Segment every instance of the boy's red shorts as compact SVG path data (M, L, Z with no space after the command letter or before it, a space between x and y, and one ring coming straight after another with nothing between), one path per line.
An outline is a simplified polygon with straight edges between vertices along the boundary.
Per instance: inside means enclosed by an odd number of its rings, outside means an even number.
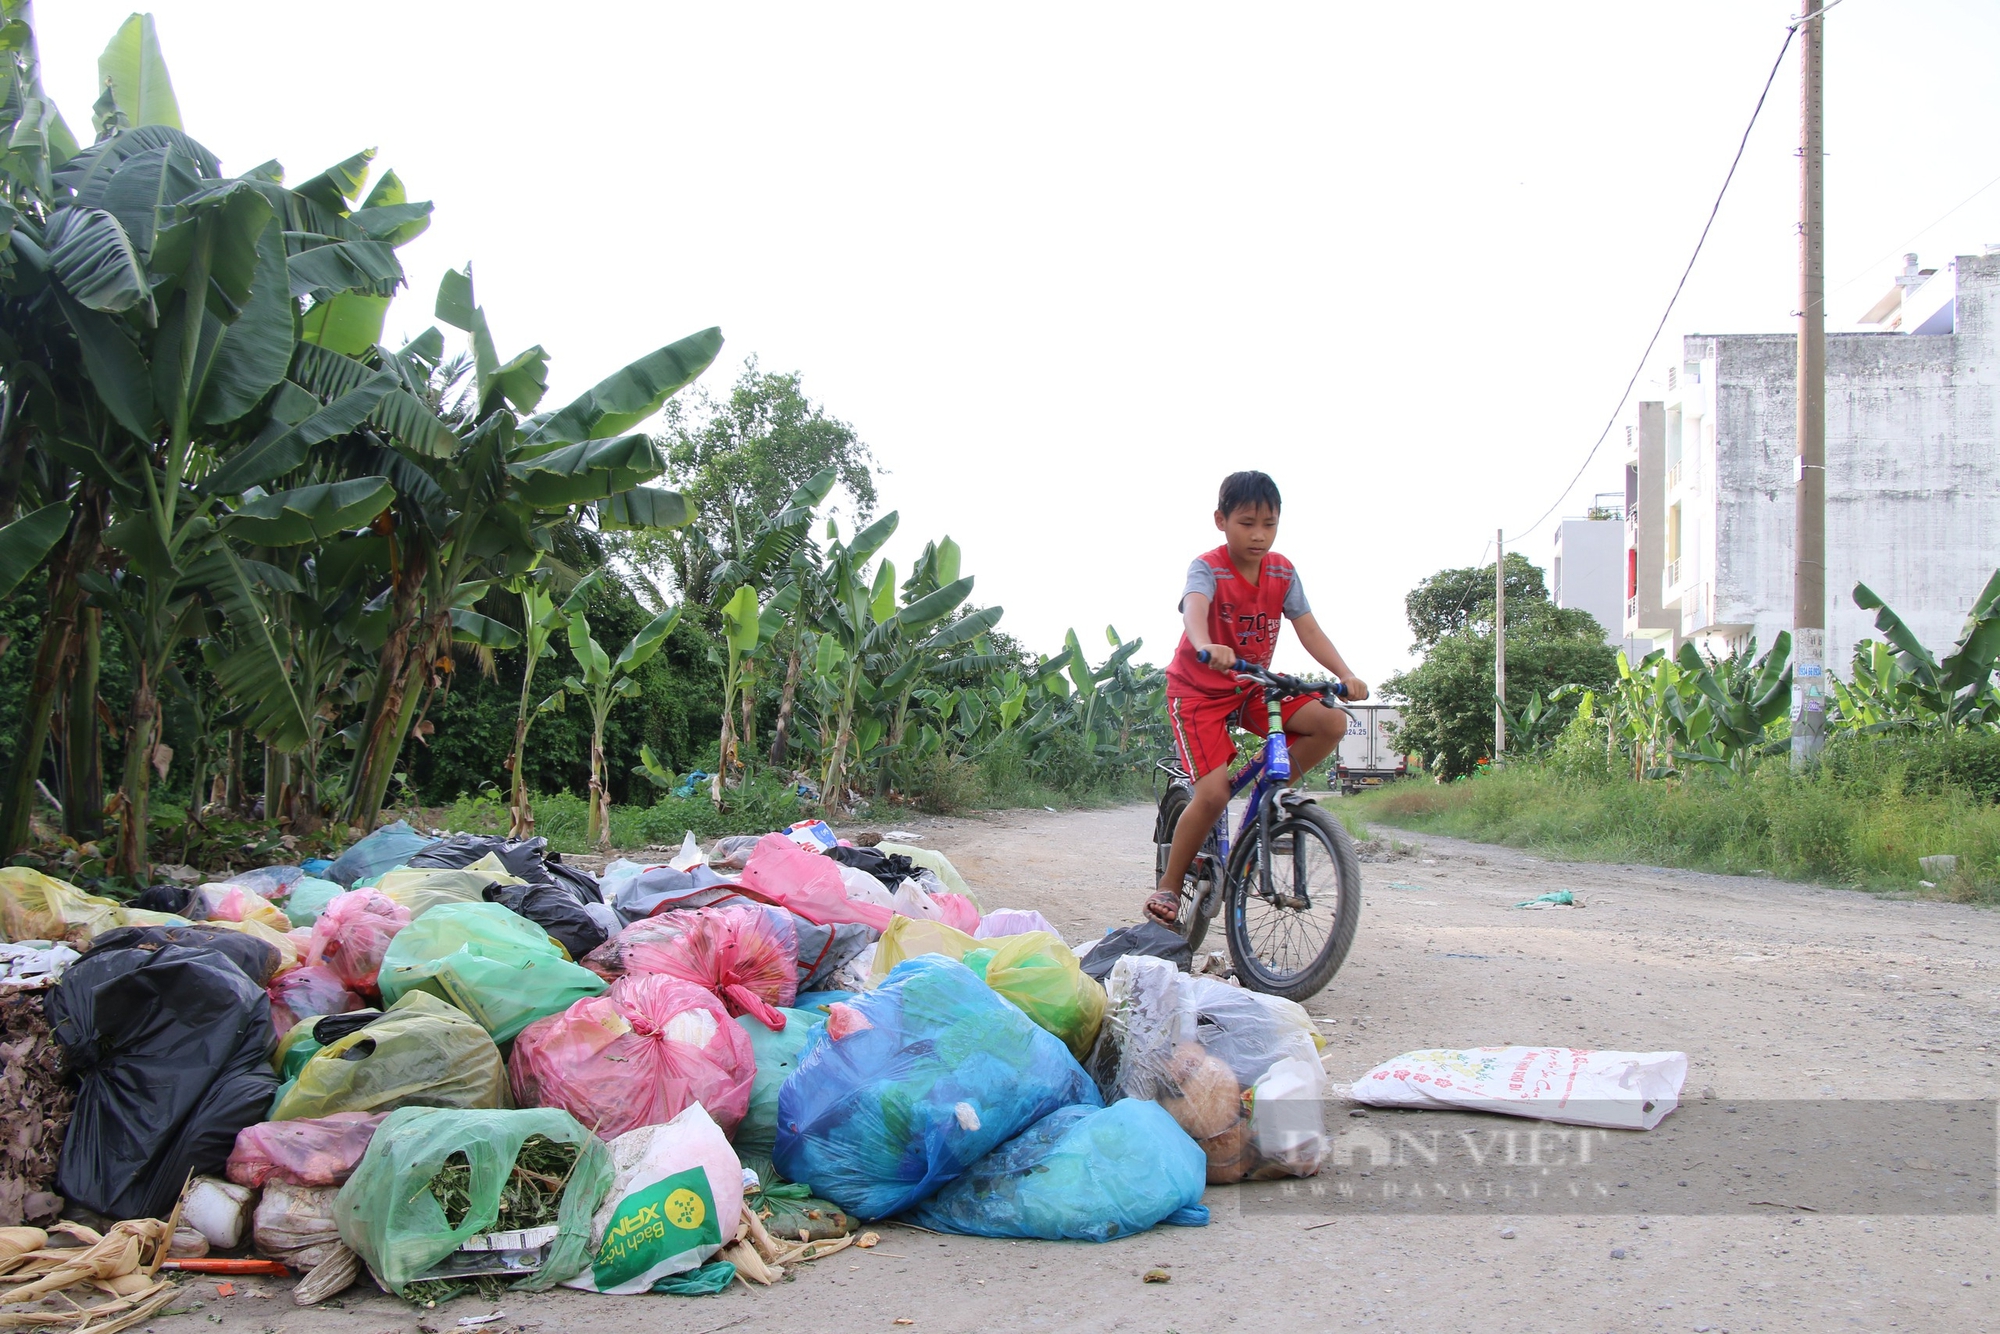
M1228 765L1236 758L1236 747L1229 731L1231 724L1264 737L1268 732L1268 710L1260 690L1241 695L1214 696L1174 693L1170 687L1167 698L1170 723L1183 766L1191 777L1198 779L1210 771ZM1298 696L1281 701L1281 717L1287 725L1298 711L1317 700L1312 696Z

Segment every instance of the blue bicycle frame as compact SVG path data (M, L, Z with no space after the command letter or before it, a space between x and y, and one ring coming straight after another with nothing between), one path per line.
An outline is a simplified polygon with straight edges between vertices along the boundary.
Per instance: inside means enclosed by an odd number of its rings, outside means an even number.
M1267 733L1261 753L1230 779L1230 793L1232 800L1248 786L1251 792L1234 842L1241 843L1255 823L1264 833L1258 844L1258 884L1263 891L1270 890L1271 818L1273 792L1288 786L1292 776L1291 758L1283 727L1282 700L1289 696L1322 691L1344 696L1344 684L1322 687L1252 667L1238 673L1263 688L1267 712ZM1231 845L1226 807L1215 823L1216 865L1208 894L1216 898L1218 908L1225 889ZM1310 905L1302 883L1293 889L1301 907ZM1206 651L1197 656L1206 661Z

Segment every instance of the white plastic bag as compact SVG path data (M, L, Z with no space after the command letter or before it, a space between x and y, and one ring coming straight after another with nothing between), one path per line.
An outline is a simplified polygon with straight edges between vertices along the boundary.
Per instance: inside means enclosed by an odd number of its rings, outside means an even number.
M1032 932L1044 932L1062 939L1062 933L1038 911L1015 909L997 909L984 916L974 934L977 939L988 939Z
M1350 1094L1357 1102L1386 1107L1447 1107L1490 1111L1568 1124L1623 1129L1652 1129L1676 1107L1687 1072L1687 1056L1679 1051L1640 1053L1563 1048L1516 1046L1410 1052L1375 1067L1354 1083Z
M894 909L896 901L879 879L863 871L843 864L840 869L845 894L849 901L867 903L880 907Z
M283 1261L298 1272L308 1272L330 1257L341 1243L333 1208L341 1187L298 1187L275 1177L267 1180L255 1212L252 1236L256 1250L266 1257Z
M891 905L893 911L900 915L917 919L942 922L946 914L915 879L905 879L893 894Z
M213 1249L226 1250L239 1246L250 1229L251 1216L256 1194L255 1190L215 1177L196 1177L183 1205L182 1221L201 1233Z
M699 845L693 833L690 829L685 835L684 841L677 853L667 864L673 869L684 872L691 871L694 867L706 864L707 856Z
M742 1165L725 1135L699 1103L694 1103L664 1125L643 1126L616 1137L609 1145L615 1174L612 1187L592 1221L590 1259L584 1271L565 1281L565 1286L600 1293L627 1294L646 1292L657 1279L699 1267L736 1234L743 1202Z
M1323 1102L1327 1081L1319 1060L1319 1041L1310 1016L1296 1003L1180 972L1165 959L1126 955L1115 962L1107 982L1107 1014L1088 1066L1107 1102L1126 1096L1156 1100L1205 1150L1210 1184L1315 1174L1327 1146Z

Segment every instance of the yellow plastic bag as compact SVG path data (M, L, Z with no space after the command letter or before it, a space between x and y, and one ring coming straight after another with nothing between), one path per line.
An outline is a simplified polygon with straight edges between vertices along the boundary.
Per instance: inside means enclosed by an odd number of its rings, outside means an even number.
M381 1112L404 1106L506 1109L512 1106L506 1071L497 1047L484 1028L454 1007L425 992L411 992L391 1006L383 1018L327 1045L307 1060L290 1086L281 1090L272 1111L272 1120L324 1117L336 1112Z
M231 883L212 883L201 886L198 892L207 909L204 915L211 920L230 923L254 921L281 933L291 930L292 924L287 915L268 899L243 885Z
M1019 1007L1037 1025L1061 1038L1079 1060L1090 1051L1105 1013L1106 995L1100 984L1082 972L1080 959L1057 937L1045 932L1032 932L975 943L993 948L982 972L989 986ZM977 957L966 957L964 961L977 972L981 971Z
M943 923L898 915L893 919L878 941L871 968L870 986L879 985L896 965L908 959L927 954L940 954L955 960L962 960L972 950L1000 945L1000 940L982 941Z
M289 934L275 929L261 920L247 919L243 921L212 920L204 922L204 926L235 931L252 936L269 944L279 952L280 960L276 975L281 975L298 967L302 958L299 943Z
M965 963L993 989L1027 1014L1038 1026L1061 1038L1078 1058L1090 1050L1107 1007L1103 987L1082 972L1080 961L1059 938L1043 931L979 940L940 922L898 916L879 940L871 969L871 986L880 984L897 964L921 955L939 954Z
M497 855L491 853L462 868L400 868L381 875L374 887L394 901L409 909L414 920L432 908L448 903L484 902L483 891L488 884L518 885L526 882L510 874Z
M84 893L75 886L25 867L0 868L0 933L8 943L39 939L68 944L79 950L86 950L96 935L126 924L123 909L113 900Z

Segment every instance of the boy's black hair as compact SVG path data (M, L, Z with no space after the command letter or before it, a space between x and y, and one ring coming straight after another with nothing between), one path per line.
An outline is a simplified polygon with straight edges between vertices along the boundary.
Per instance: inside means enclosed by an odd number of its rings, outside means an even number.
M1268 475L1260 471L1241 471L1226 476L1219 490L1217 508L1226 519L1239 508L1265 506L1277 513L1282 507L1280 493L1275 481Z

